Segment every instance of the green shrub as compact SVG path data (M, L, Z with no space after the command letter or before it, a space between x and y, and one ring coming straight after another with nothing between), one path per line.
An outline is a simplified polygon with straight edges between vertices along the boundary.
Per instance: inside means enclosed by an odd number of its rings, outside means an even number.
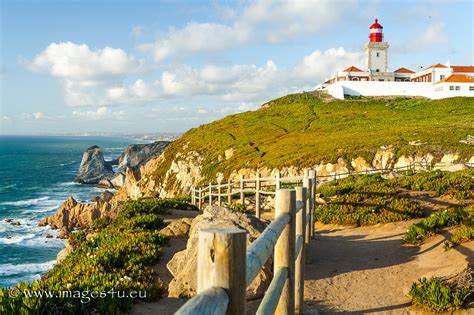
M330 182L320 187L317 191L324 197L335 197L329 203L316 208L315 215L316 219L324 224L331 223L346 225L371 225L375 224L406 220L423 216L423 210L415 203L406 198L397 196L397 192L395 188L391 187L380 175L372 174L374 175L362 175L350 176L342 180Z
M473 179L474 173L474 169L455 172L444 172L439 170L431 172L419 173L413 176L399 177L393 181L393 185L411 190L426 191L434 191L439 196L446 195L459 200L466 200L474 198L474 183Z
M471 269L467 268L454 279L450 280L445 278L440 278L434 277L429 279L423 278L412 285L409 295L412 299L413 304L435 312L442 312L461 308L467 305L469 297L472 293L473 285L473 273Z
M226 207L230 209L235 212L240 212L245 213L246 211L245 206L239 203L234 203L230 204L226 204Z
M433 213L430 216L423 220L410 226L404 236L404 241L409 244L416 245L422 244L425 239L434 234L441 228L455 226L460 224L463 222L470 222L472 219L472 212L466 208L453 208Z
M457 231L451 236L451 240L454 244L458 244L471 241L474 240L474 226L470 225L461 224L461 225Z
M166 213L168 207L184 209L191 207L182 200L171 200L144 199L125 203L115 220L110 222L104 221L94 227L106 225L87 241L83 230L70 235L69 241L75 248L71 254L45 274L41 280L30 283L17 283L16 290L48 290L56 293L65 290L85 292L86 291L109 292L112 288L117 291L122 291L127 295L132 291L146 292L146 299L153 299L162 293L163 289L154 278L155 274L151 267L159 258L161 254L161 247L166 241L166 237L157 232L163 226L163 222L159 215ZM92 313L109 314L118 314L129 311L133 302L133 298L120 298L108 295L104 298L91 299L88 303L82 303L80 299L75 299L71 297L60 298L36 297L27 299L22 296L16 299L9 297L7 289L1 289L0 294L0 314L88 314Z

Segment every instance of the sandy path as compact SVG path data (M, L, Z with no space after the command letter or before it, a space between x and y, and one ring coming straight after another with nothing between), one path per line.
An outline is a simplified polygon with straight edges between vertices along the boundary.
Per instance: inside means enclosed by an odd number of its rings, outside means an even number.
M416 221L408 221L368 227L350 228L331 225L318 225L316 240L311 243L310 252L312 263L306 267L305 295L307 313L315 313L310 310L318 310L320 314L422 314L422 311L410 311L410 300L407 295L412 283L422 276L443 275L451 275L464 269L468 262L473 263L474 254L474 242L467 243L445 252L443 248L443 242L450 232L432 238L420 247L403 246L402 236L410 224Z

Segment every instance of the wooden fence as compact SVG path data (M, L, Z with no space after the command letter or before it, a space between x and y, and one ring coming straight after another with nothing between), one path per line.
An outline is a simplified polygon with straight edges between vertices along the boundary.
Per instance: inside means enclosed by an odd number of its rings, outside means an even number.
M432 164L417 162L401 167L378 169L370 169L362 171L351 171L343 173L335 173L328 175L317 175L315 170L306 170L302 176L286 177L281 177L279 172L273 177L261 178L258 172L255 178L245 178L242 175L238 181L229 181L226 183L210 183L204 186L191 187L191 202L200 209L203 209L204 205L215 203L222 206L222 203L231 204L235 198L239 199L241 204L245 207L245 200L251 196L254 196L255 204L255 216L261 218L262 202L262 196L270 195L274 196L276 190L286 186L296 186L302 183L305 176L314 178L314 186L319 182L341 179L348 176L358 174L372 174L379 173L384 174L392 172L404 172L434 169ZM474 167L474 163L465 163L464 165L470 168ZM447 164L437 162L434 166L444 166Z
M314 235L314 213L317 181L334 180L355 174L366 174L411 171L419 169L427 169L427 164L414 163L403 167L384 169L375 169L359 172L350 172L317 177L315 170L305 170L303 176L289 177L281 177L279 173L270 178L262 178L257 174L256 178L248 179L241 177L239 181L214 184L198 187L192 187L191 192L192 203L202 209L205 203L211 204L215 202L220 205L223 200L230 205L235 197L239 198L242 205L245 205L246 194L255 194L255 215L260 218L261 206L261 195L275 195L275 219L250 246L246 249L246 231L239 229L208 229L199 231L197 274L197 295L191 299L177 311L177 315L224 314L245 314L246 301L245 294L246 290L261 270L273 251L274 263L273 278L257 310L258 315L281 314L301 314L304 300L304 264L309 262L307 252L310 240ZM281 188L284 186L297 187L289 189ZM474 164L465 164L473 168Z
M245 314L246 302L246 289L259 273L272 253L274 261L273 278L260 304L256 313L260 315L279 314L302 314L304 298L304 265L308 256L306 252L308 248L310 237L314 230L311 226L315 192L310 177L306 177L302 180L305 187L297 187L293 189L277 189L275 200L275 219L250 246L246 249L246 231L238 228L230 229L208 229L199 231L197 274L197 294L178 310L176 314L181 315L213 314L217 315L224 314L240 315Z

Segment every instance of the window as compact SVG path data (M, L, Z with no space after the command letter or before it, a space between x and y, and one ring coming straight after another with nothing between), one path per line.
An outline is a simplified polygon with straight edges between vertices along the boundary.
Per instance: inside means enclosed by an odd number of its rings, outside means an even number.
M458 91L460 90L460 86L455 86L455 90Z
M380 53L378 51L376 54L376 57L379 57L380 55Z
M381 70L377 69L376 68L376 72L379 72Z
M384 81L384 79L380 79L377 81Z
M440 75L440 80L443 80L445 77L445 75Z
M449 86L449 90L452 91L454 90L454 86Z
M469 91L474 91L474 86L470 86L469 89Z

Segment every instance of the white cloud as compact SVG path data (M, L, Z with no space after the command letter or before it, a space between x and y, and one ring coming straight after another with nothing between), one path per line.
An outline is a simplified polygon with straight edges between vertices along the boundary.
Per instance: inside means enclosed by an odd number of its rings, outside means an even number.
M35 112L33 113L21 113L19 116L20 119L25 120L51 120L55 118L45 114L42 112Z
M299 83L301 85L312 82L314 85L324 80L332 74L338 71L340 71L352 65L363 69L364 57L363 52L357 51L347 51L342 47L337 48L332 48L323 52L318 49L309 55L304 57L301 63L298 64L293 71L294 82Z
M433 23L428 25L427 29L423 32L417 35L413 38L407 46L413 50L417 50L436 45L444 44L448 42L448 37L445 32L445 25L442 23Z
M324 0L314 1L290 1L282 0L276 1L258 0L245 7L239 12L230 9L224 12L232 11L232 14L225 14L233 19L229 24L213 23L189 23L180 29L172 29L153 43L148 43L140 45L141 50L153 52L155 61L159 62L170 56L202 52L211 52L239 46L252 41L278 42L308 33L319 32L328 27L334 27L343 17L356 2L355 0L337 1Z
M81 120L95 121L104 120L124 120L126 116L126 112L122 110L118 111L113 111L106 107L100 107L95 111L91 110L87 111L73 111L73 116L74 116Z
M80 45L70 42L64 42L62 43L51 43L44 51L37 55L29 65L30 69L41 72L46 72L55 77L84 82L88 84L94 85L99 81L105 78L118 77L122 77L134 73L143 72L145 63L141 60L137 60L120 49L107 47L93 51L85 44Z

